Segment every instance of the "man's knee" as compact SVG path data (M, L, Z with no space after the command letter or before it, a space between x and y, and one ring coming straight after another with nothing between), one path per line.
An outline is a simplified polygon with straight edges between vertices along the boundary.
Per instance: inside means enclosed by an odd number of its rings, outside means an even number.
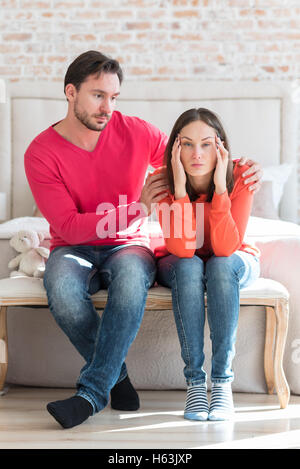
M73 298L77 301L80 297L85 296L88 285L88 278L91 277L95 270L90 262L81 260L88 263L84 266L79 264L79 259L61 249L59 252L53 252L53 255L50 255L47 261L43 282L49 298L55 298L61 301L65 300L71 303Z
M123 249L121 255L117 256L101 269L101 276L107 285L111 284L113 282L119 285L119 288L131 291L133 291L141 286L145 286L149 288L154 282L156 271L156 265L155 260L151 253L139 249L135 250Z

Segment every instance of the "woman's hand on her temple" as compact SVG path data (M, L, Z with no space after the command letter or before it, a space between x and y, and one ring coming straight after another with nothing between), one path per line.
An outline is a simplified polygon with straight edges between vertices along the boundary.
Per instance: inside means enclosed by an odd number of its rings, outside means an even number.
M252 190L254 194L260 190L261 184L261 180L263 172L259 163L245 157L243 157L239 160L238 165L241 166L246 164L247 165L251 167L241 175L244 179L244 183L247 184L252 183L248 188L251 192Z
M178 135L173 145L172 152L172 157L171 161L173 173L174 183L175 199L179 199L185 197L186 193L186 174L180 157L181 149L181 145L180 136Z
M215 193L221 194L226 191L226 178L228 163L228 152L219 137L216 136L215 139L217 159L217 162L214 174Z

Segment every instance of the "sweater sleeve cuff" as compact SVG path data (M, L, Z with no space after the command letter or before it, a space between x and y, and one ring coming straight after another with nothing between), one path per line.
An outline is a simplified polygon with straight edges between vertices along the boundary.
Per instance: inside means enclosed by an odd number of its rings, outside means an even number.
M211 210L223 211L228 211L231 207L231 202L228 193L227 188L226 191L221 194L217 194L215 191L212 200Z
M175 202L175 204L184 205L186 203L190 203L190 200L188 194L186 194L185 197L179 199L175 199L174 195L172 195L172 201L173 205Z
M177 211L175 208L174 213L174 218L178 220L182 220L184 218L185 210L185 206L186 204L191 205L191 203L188 195L186 193L186 196L182 198L178 199L175 200L174 195L173 198L172 206L178 208Z

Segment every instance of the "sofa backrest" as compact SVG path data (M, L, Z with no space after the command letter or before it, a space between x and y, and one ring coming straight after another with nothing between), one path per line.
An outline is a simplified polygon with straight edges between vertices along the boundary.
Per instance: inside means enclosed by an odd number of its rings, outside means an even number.
M258 161L265 167L288 163L293 164L293 170L286 185L280 208L280 217L284 220L297 222L297 119L295 90L291 84L284 82L182 82L178 81L126 82L122 85L121 95L118 101L118 109L125 114L138 116L152 123L168 134L179 114L192 107L206 107L218 113L225 125L230 139L233 157L246 156ZM6 219L23 216L32 216L34 201L25 176L23 161L24 152L33 138L44 129L63 118L66 114L67 104L63 91L63 83L26 82L6 84L6 102L0 106L0 192L5 193L7 200L7 214Z

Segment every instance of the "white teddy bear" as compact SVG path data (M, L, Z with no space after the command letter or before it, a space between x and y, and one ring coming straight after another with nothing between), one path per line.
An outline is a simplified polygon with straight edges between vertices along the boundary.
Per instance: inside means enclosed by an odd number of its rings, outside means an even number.
M21 230L10 239L10 244L16 251L21 253L10 261L8 265L9 268L15 269L19 266L18 270L15 270L10 273L10 277L23 276L31 276L39 278L43 277L45 269L45 261L49 256L49 249L38 245L44 238L44 234L31 230Z

